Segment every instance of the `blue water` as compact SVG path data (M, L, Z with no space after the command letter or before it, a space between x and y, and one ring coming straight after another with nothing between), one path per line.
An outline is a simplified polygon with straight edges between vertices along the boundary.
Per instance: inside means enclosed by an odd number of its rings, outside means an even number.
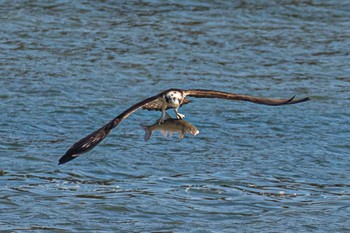
M0 16L0 230L4 232L291 232L350 232L350 145L350 64L350 2L338 0L330 1L108 1L57 1L0 1ZM58 160L73 143L106 123L135 103L171 87L212 89L272 98L311 97L312 101L295 105L272 107L243 102L212 99L196 99L179 111L201 131L197 136L188 135L181 141L177 137L165 138L156 133L147 143L143 139L143 131L138 124L153 124L161 113L140 110L124 121L94 150L66 164L58 166Z

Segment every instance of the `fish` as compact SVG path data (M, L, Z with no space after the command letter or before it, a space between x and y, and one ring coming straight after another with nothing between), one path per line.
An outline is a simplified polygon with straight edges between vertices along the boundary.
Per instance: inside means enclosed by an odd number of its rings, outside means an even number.
M173 119L167 112L166 115L164 122L161 124L158 122L152 125L147 126L140 124L141 128L145 130L144 141L148 141L152 135L154 131L160 131L164 137L171 136L174 134L172 133L178 133L180 139L184 139L185 134L199 135L199 130L193 125L186 121L181 119Z

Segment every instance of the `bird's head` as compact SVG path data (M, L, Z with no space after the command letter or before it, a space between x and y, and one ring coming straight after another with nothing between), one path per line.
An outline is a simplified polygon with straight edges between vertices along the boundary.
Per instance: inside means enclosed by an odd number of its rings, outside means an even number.
M170 90L166 92L165 92L163 96L164 99L168 105L175 107L180 106L183 100L183 95L181 91L175 90Z

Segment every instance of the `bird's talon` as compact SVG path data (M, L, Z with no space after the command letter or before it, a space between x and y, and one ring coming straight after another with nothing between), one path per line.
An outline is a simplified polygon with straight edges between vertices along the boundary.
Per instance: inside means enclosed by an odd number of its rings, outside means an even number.
M164 123L164 119L162 118L161 117L158 121L159 126L160 125Z
M177 114L176 113L177 119L181 119L185 118L185 115L183 114L178 113Z

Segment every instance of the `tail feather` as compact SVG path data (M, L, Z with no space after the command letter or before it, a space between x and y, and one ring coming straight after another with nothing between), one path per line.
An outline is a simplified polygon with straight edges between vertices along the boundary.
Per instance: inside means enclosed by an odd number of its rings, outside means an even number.
M144 140L147 141L149 140L152 135L152 131L148 129L150 128L146 127L148 126L140 125L143 130L145 131Z

